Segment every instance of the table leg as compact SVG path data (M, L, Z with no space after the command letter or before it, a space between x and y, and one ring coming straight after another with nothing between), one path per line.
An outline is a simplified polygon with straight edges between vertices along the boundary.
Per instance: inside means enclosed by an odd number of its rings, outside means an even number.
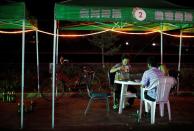
M141 119L142 114L143 102L143 89L144 88L140 87L140 106L139 119Z
M122 107L123 110L125 108L126 102L126 97L128 86L129 85L124 85L123 100Z
M125 86L126 85L122 84L120 97L119 110L119 112L117 113L121 114L122 112L123 105L124 101L124 90Z

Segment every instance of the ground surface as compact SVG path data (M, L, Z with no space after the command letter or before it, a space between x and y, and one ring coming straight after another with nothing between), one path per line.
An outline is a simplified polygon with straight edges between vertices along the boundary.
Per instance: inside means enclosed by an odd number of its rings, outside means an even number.
M104 101L99 101L93 102L91 107L86 116L84 114L88 101L87 95L81 96L77 94L71 94L63 97L63 99L56 105L55 110L55 130L75 130L83 131L81 130L99 131L112 130L110 131L123 130L175 130L179 129L184 130L188 129L193 128L194 116L194 111L193 113L194 105L194 96L170 96L172 119L171 123L168 121L168 117L167 110L165 110L165 115L162 119L159 115L158 108L156 114L156 125L151 125L149 119L144 116L139 123L137 123L135 114L139 107L139 100L136 100L134 106L129 109L125 109L121 115L111 109L110 113L106 113L106 107ZM34 100L34 111L30 112L24 114L24 124L23 130L52 130L51 125L51 103L40 97L35 99ZM6 103L0 102L0 130L20 130L20 116L18 112L17 102L13 103ZM112 101L111 103L110 103L112 108Z

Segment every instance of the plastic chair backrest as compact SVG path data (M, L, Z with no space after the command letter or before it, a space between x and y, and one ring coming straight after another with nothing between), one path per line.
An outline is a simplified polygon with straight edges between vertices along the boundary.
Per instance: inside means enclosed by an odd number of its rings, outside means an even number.
M175 83L175 82L174 78L169 76L166 76L159 79L159 84L157 88L157 96L156 100L157 102L164 101L168 101L169 95L171 89Z

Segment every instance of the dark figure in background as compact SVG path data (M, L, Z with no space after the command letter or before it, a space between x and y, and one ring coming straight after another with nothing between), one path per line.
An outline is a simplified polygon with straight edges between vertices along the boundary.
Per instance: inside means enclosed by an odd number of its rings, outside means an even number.
M176 81L175 85L173 87L171 92L177 93L178 89L178 85L181 78L181 76L180 71L174 69L170 69L172 70L169 70L169 76L173 77Z
M177 80L179 77L180 79L180 72L176 70L172 69L170 70L169 71L169 76L171 76L175 78Z
M121 63L118 63L111 68L110 73L111 74L115 74L115 75L114 79L117 80L129 80L130 78L131 65L129 63L129 57L126 55L122 55L121 60L122 60ZM114 96L114 100L113 104L114 102L113 108L116 112L117 111L119 107L119 101L121 89L121 85L119 84L115 84L113 91L114 93L113 98ZM130 107L133 103L135 98L129 98L128 101L128 105L126 105L126 107ZM136 89L132 87L129 87L128 90L129 91L133 92L131 93L136 93Z

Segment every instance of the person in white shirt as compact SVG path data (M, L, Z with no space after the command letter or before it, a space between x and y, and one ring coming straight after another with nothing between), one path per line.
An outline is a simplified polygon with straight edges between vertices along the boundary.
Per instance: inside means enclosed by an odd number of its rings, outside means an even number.
M145 88L152 84L154 81L162 77L164 77L164 73L160 70L158 68L157 62L155 58L156 57L149 57L147 61L148 70L146 70L143 74L141 82L142 86L141 88ZM147 100L148 99L152 101L155 101L156 99L156 88L152 88L154 89L148 90L149 91L145 92L144 96Z

